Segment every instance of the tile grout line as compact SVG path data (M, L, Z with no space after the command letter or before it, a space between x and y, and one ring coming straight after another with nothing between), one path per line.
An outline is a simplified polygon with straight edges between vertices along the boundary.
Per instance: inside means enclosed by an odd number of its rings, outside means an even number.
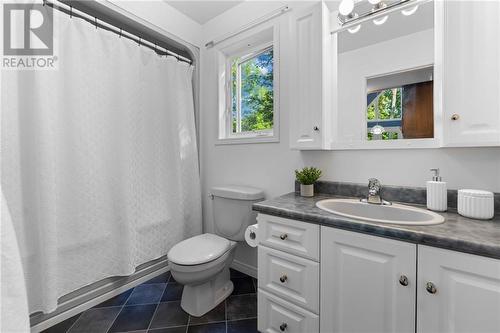
M81 311L78 315L78 317L66 331L65 329L65 333L68 333L69 332L72 327L73 329L73 327L80 318L84 311L82 313Z
M188 321L186 327L186 333L187 333L189 329L189 325L191 316L192 315L188 314Z
M226 328L225 332L227 333L228 329L227 320L227 298L228 298L227 296L224 300L225 314L225 325L226 323L225 328Z
M116 316L113 320L110 325L106 331L106 333L108 333L111 328L121 312L122 312L126 304L130 298L133 293L135 289L135 286L133 289L132 287L132 291L125 301L121 307L120 312L119 310Z
M169 283L171 276L170 274L169 278L165 284L164 288L161 294L159 301L156 305L155 310L150 320L147 328L146 331L149 331L154 318L157 312L158 308L161 303L161 298L162 298L165 291Z

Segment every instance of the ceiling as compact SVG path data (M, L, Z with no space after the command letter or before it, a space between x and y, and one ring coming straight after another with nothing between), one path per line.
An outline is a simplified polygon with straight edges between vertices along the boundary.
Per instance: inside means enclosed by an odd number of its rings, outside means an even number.
M187 16L201 24L203 24L231 8L243 2L239 0L213 1L210 0L200 1L172 0L165 0L168 4L175 8Z

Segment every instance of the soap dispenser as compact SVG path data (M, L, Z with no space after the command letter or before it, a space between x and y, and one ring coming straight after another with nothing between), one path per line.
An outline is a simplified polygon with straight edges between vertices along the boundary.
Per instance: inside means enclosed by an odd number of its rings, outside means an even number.
M427 197L427 208L434 211L447 211L447 189L446 182L443 182L439 172L439 168L435 168L429 170L435 173L434 174L431 181L427 181L426 185Z

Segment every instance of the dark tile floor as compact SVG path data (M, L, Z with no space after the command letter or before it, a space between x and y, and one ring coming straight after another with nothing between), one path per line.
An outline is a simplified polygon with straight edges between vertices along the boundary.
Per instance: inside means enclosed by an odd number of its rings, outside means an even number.
M136 333L239 333L257 332L257 299L256 294L257 280L235 270L231 270L231 279L234 285L234 290L231 296L208 313L201 317L192 317L181 309L180 302L183 287L175 281L169 272L165 273L131 289L44 331L42 333L115 333L131 332Z

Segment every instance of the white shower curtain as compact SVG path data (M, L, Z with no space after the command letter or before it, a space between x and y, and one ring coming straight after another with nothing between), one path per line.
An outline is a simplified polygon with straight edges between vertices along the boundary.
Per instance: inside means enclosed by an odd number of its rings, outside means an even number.
M30 312L55 310L60 296L107 277L132 274L138 265L164 255L176 242L201 232L201 207L192 86L192 67L171 57L159 56L151 50L103 29L97 29L87 22L55 11L53 15L59 15L58 42L58 70L4 71L2 75L2 133L1 142L2 184L17 234L25 271L29 308Z

